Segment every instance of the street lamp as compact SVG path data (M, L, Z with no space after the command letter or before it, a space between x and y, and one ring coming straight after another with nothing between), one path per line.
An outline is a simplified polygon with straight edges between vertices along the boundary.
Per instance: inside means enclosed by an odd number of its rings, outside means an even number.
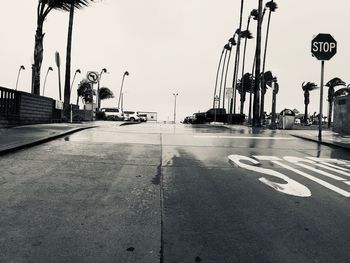
M179 93L173 93L174 99L175 99L174 104L174 125L176 122L176 101L178 94Z
M22 65L21 65L18 72L16 83L16 88L15 88L17 91L18 82L21 70L25 70L25 67Z
M74 81L77 73L81 74L81 70L79 69L77 69L74 74L70 89L70 95L73 87L73 85Z
M53 68L51 67L49 67L46 74L43 87L43 97L44 95L44 94L46 83L47 78L49 71L53 71Z
M100 90L100 83L101 77L103 73L107 73L107 69L105 68L104 67L101 71L100 75L99 76L98 81L97 96L97 108L99 111L100 107L100 102L101 102L99 94Z
M120 108L121 98L122 92L124 81L125 76L129 76L129 72L127 71L125 71L123 75L121 87L118 101L118 109Z

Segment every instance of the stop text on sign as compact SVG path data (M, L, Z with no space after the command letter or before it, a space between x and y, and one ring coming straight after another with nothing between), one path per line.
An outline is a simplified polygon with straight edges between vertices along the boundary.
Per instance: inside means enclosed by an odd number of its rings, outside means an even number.
M313 42L312 52L334 52L336 49L336 43L334 42L328 43L330 42Z

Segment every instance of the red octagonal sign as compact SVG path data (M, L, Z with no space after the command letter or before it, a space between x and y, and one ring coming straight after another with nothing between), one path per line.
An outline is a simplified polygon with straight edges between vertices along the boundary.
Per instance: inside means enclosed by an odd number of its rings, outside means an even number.
M335 39L329 34L326 34L320 33L312 40L311 47L311 51L314 56L319 60L328 60L330 59L336 54L337 50L337 43Z

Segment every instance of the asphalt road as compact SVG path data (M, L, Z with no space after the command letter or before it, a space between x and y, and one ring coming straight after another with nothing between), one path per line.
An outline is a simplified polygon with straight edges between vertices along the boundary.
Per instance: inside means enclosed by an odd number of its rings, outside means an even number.
M323 146L276 132L255 133L247 128L238 126L233 130L222 127L179 125L162 125L149 123L119 127L107 121L100 127L83 131L45 144L0 157L0 262L172 262L176 263L203 262L350 262L350 172L349 151Z

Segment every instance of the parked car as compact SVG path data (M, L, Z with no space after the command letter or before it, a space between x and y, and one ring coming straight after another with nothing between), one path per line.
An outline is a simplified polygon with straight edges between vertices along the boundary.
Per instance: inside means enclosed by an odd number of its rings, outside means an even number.
M131 122L137 121L141 121L140 116L139 117L138 112L132 111L126 111L122 112L124 113L124 120L127 121L133 121Z
M140 121L142 122L146 122L147 120L147 114L140 114L138 113L139 118L140 116Z
M102 111L105 115L105 118L108 120L118 120L116 121L124 120L124 115L122 110L117 108L101 108L101 113Z

